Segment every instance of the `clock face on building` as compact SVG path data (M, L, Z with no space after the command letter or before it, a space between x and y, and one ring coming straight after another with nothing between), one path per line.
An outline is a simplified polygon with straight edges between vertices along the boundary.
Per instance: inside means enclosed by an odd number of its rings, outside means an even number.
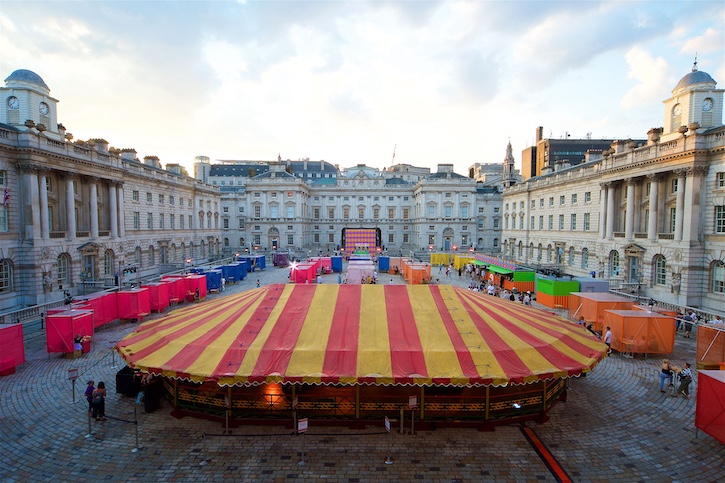
M713 101L711 98L707 98L703 100L702 106L702 110L705 111L709 111L712 109L713 105Z
M47 115L49 112L49 107L47 103L41 102L39 106L39 111L41 115Z
M681 106L682 105L679 104L675 105L672 112L674 116L678 116L681 115L681 110L682 112Z
M7 107L12 110L16 110L19 109L19 101L17 97L13 96L12 96L7 99Z

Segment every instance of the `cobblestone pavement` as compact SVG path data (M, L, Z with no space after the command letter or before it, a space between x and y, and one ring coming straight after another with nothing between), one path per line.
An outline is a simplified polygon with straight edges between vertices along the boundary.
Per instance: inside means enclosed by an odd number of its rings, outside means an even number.
M386 465L386 438L382 426L355 431L344 428L311 427L306 437L294 436L281 427L241 426L228 437L201 438L204 433L222 434L221 424L194 418L173 419L165 402L160 410L147 414L131 399L115 394L115 375L122 363L109 347L113 344L137 325L113 323L95 333L92 351L75 361L46 353L44 336L26 341L26 362L12 375L0 378L0 482L51 481L55 482L132 481L325 481L354 482L403 481L455 482L460 481L556 481L517 426L499 427L493 432L448 428L406 436L393 432L390 438L392 464ZM695 399L672 398L658 392L658 357L627 359L612 354L586 377L572 380L568 400L557 404L549 414L551 419L543 425L528 422L574 482L642 481L721 482L725 480L725 446L694 428ZM107 409L108 421L92 424L91 437L83 392L86 380L105 381L108 388ZM287 282L287 270L270 267L235 285L227 285L227 294L254 287L258 278L262 284ZM695 339L685 339L678 335L672 360L677 364L694 359ZM74 404L68 369L80 369ZM455 276L441 281L467 287L468 279ZM337 283L337 274L324 276L323 283ZM299 465L304 439L305 465ZM136 428L140 450L136 450ZM691 387L696 394L697 378Z

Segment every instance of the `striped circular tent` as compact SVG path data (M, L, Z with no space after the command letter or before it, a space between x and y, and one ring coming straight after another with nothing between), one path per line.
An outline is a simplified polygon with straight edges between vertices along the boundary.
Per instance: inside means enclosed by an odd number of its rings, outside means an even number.
M540 310L480 293L445 285L289 285L266 286L178 310L162 318L144 323L117 344L117 350L131 367L170 378L229 386L247 386L274 383L357 385L396 385L473 387L521 384L580 375L593 369L606 352L606 346L586 330L562 318Z

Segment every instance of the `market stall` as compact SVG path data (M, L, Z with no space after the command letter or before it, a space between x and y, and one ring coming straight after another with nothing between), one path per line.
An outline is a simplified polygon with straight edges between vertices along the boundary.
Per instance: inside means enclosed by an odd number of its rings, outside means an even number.
M378 270L380 273L389 271L390 264L390 260L388 256L382 256L378 257Z
M169 297L169 303L172 304L182 303L185 301L186 293L186 283L182 276L163 276L161 282L169 285L168 291Z
M721 324L704 324L697 327L697 336L696 357L697 369L715 369L719 368L719 364L725 362L725 327Z
M332 271L336 273L340 273L342 272L343 264L343 260L341 256L333 256L335 257L331 257L331 265Z
M0 326L0 376L6 376L14 373L17 367L25 362L25 358L23 332L22 324L4 324Z
M558 277L548 276L537 274L535 282L536 284L536 301L550 308L569 308L570 304L569 295L574 292L579 292L579 282L572 280Z
M83 303L83 307L77 308L87 308L93 310L94 314L94 327L98 327L119 319L116 299L117 295L115 291L113 292L100 292L80 297L77 301Z
M125 320L136 319L140 321L151 312L149 290L145 288L138 288L134 289L124 290L117 292L117 300L118 314L120 319Z
M252 257L252 266L256 268L258 270L264 270L266 267L266 256L264 255L256 255Z
M289 266L290 262L289 253L272 253L273 261L273 265L276 267L285 267Z
M442 265L444 267L448 266L451 262L452 259L452 255L447 253L430 253L430 261L431 265L438 266Z
M200 301L205 299L207 295L207 284L205 275L188 275L185 279L186 281L187 301ZM190 295L192 299L188 299Z
M646 312L638 310L605 310L604 331L608 325L612 332L612 342L611 347L617 351L629 354L671 354L674 346L675 336L675 319L655 312Z
M583 316L586 322L593 325L594 330L601 332L604 324L607 310L632 310L633 301L628 298L608 293L594 292L590 293L580 292L571 292L569 302L569 317L573 320L577 320Z
M725 371L721 370L702 370L698 372L697 396L696 403L695 426L719 441L725 445Z
M317 265L314 263L300 263L298 264L293 264L290 269L290 281L294 283L300 283L304 284L309 283L316 283L316 269Z
M209 270L204 273L206 277L206 284L207 292L211 292L220 291L222 284L222 274L221 270Z
M46 345L48 353L60 353L73 354L76 349L74 346L74 339L79 335L84 338L92 337L94 333L93 310L82 310L72 309L64 312L54 314L46 316ZM86 348L90 351L90 344Z
M346 275L347 284L359 285L360 284L365 284L374 279L376 270L372 260L366 261L350 261L348 264Z
M163 312L165 308L169 306L169 284L160 282L156 283L146 283L140 287L148 290L150 312Z

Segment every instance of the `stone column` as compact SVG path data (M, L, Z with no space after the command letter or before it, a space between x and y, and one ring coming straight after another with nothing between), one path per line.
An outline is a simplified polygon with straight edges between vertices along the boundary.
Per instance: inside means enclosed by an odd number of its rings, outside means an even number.
M625 238L631 241L634 237L634 221L635 191L636 179L630 178L626 180L627 198L626 208L625 229Z
M39 205L34 201L38 199L38 167L29 165L20 167L23 169L23 178L24 188L27 194L23 201L27 211L29 207L30 219L25 219L25 238L31 240L41 235L40 220L40 214Z
M685 192L684 208L682 239L688 242L697 242L699 237L700 231L701 209L702 205L701 200L701 189L703 181L707 174L708 166L700 166L688 169Z
M48 174L49 170L41 168L39 180L39 194L40 204L39 208L40 226L40 230L41 238L45 240L49 239L49 219L48 215L49 211L48 205L47 182Z
M682 241L683 229L684 207L686 183L687 170L683 169L679 169L674 172L678 175L678 181L676 199L675 226L674 241Z
M600 212L599 229L599 233L600 239L606 238L606 230L607 208L607 203L608 183L600 183Z
M649 217L647 231L649 241L656 241L658 238L658 202L659 202L658 198L659 174L650 174L646 176L650 182L649 209Z
M66 180L66 220L67 240L74 240L76 237L76 229L77 231L75 213L75 190L74 185L75 173L67 173Z
M125 237L125 217L124 196L124 192L123 183L118 183L117 188L118 203L117 207L118 217L118 222L119 236L123 238Z
M98 194L97 185L100 179L96 177L90 177L90 213L91 235L91 239L97 239L99 236L98 203Z
M615 187L613 183L610 183L608 187L607 194L607 203L606 234L606 238L611 239L613 238L614 227L615 211L615 202L614 197Z
M114 182L109 183L109 205L110 231L110 238L118 238L118 226L117 203L117 195L116 186Z

